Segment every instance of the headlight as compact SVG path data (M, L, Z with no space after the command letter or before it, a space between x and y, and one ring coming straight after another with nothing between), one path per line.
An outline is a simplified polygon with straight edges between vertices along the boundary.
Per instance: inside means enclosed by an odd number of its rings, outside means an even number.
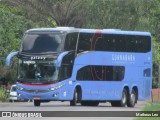
M62 84L51 88L49 89L52 91L56 90L64 86L66 84Z

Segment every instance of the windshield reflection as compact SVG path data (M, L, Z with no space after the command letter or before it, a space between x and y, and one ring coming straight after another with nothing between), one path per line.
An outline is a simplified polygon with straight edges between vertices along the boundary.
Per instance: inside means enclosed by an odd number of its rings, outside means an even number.
M55 66L55 61L31 61L19 60L18 78L21 82L34 83L50 83L54 81L58 80L58 71L59 71Z
M21 48L21 52L34 53L39 53L54 52L60 52L62 48L62 42L64 38L64 34L60 34L56 33L58 34L51 33L53 34L48 33L44 34L36 33L28 33L24 36ZM43 47L46 46L48 47Z

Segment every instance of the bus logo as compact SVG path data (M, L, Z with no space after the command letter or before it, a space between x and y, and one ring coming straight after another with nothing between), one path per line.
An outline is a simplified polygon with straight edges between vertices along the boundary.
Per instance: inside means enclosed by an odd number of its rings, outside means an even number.
M112 56L112 60L115 61L133 61L131 62L135 61L136 57L135 56L130 54L131 55L123 54L113 54Z
M47 57L39 56L31 56L31 60L45 60L46 58Z

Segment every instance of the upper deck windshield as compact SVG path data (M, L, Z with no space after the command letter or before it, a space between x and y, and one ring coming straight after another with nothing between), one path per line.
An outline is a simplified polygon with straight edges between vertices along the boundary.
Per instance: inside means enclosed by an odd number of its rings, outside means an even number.
M51 83L58 80L58 70L55 66L55 61L41 61L43 60L36 61L20 60L19 61L18 78L19 81L24 83L35 84L42 84L40 83L44 84Z
M32 53L40 53L57 52L61 52L62 48L62 44L64 39L64 34L60 33L40 33L34 32L36 33L26 33L23 39L23 40L21 48L21 52Z

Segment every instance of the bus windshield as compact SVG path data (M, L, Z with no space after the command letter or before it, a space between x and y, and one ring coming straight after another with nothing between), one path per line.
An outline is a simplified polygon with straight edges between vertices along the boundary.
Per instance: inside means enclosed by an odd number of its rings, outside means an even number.
M19 60L18 78L19 81L23 83L34 84L43 84L52 83L58 80L58 70L55 66L55 61L33 61Z
M21 52L32 53L40 53L57 52L61 52L62 48L62 42L64 38L64 34L60 33L44 33L46 34L38 33L28 33L24 36L21 48Z

